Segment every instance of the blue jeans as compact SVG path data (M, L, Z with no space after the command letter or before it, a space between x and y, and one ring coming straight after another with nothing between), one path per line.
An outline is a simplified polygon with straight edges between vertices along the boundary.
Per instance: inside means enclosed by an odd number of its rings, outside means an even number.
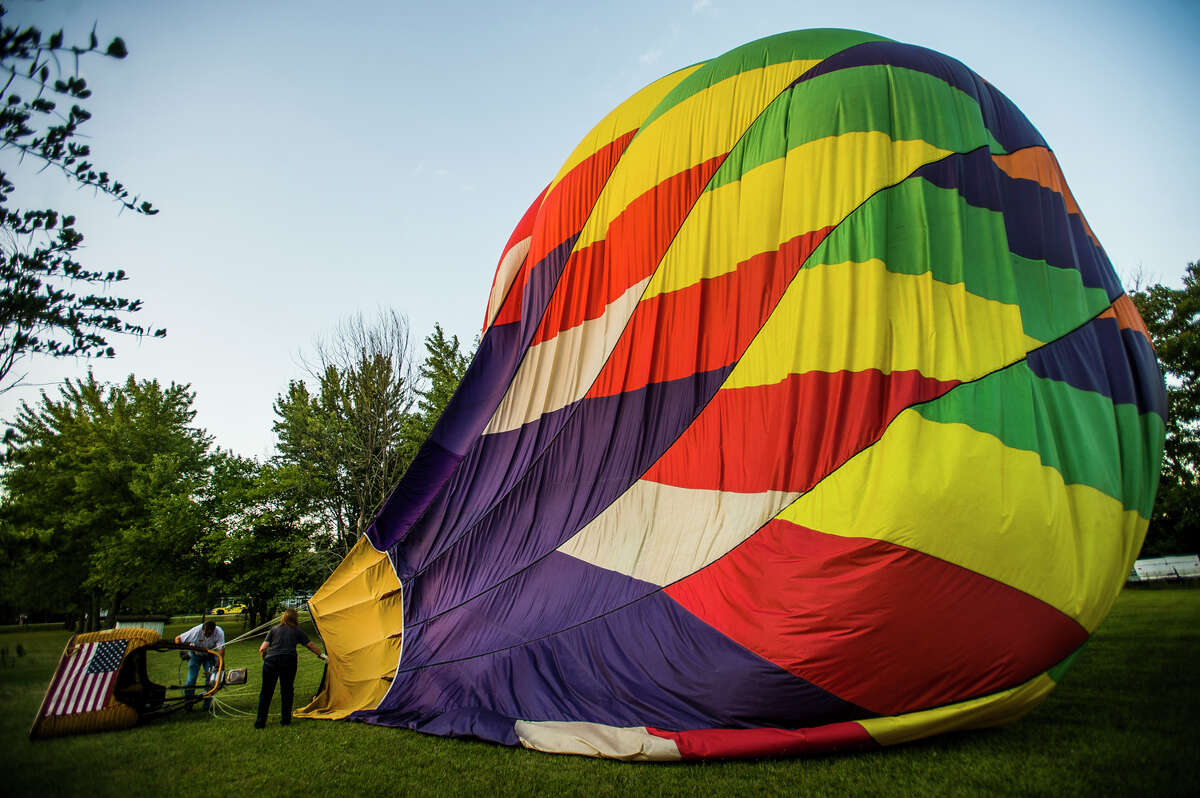
M210 686L215 675L217 660L215 656L196 652L189 652L188 675L185 684L185 696L190 699L194 694L194 687L197 681L199 671L203 668L205 675L205 687ZM211 705L211 699L205 699L203 705L205 709L209 709Z

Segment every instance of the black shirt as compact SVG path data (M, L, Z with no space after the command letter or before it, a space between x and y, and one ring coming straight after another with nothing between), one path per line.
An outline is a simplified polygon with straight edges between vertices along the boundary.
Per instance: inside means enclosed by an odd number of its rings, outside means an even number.
M263 658L278 657L296 657L296 645L304 645L308 643L309 639L306 633L298 627L292 627L281 624L274 627L267 633L266 640L269 646Z

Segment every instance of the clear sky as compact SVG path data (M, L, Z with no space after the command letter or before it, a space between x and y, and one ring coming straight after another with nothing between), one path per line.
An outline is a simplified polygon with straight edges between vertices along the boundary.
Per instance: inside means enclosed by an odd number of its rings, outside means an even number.
M96 161L162 210L152 219L124 213L51 175L19 178L42 203L78 214L86 245L85 265L128 270L122 294L146 300L136 321L169 328L167 339L120 343L117 359L91 363L100 379L148 378L192 384L199 422L224 447L259 459L273 452L272 402L302 370L301 358L346 315L390 306L407 315L418 343L437 322L469 343L479 330L494 268L513 225L584 134L612 107L660 75L769 34L809 27L854 27L956 56L1014 100L1055 150L1077 200L1122 276L1177 285L1187 261L1200 259L1200 178L1195 146L1200 131L1200 3L1190 0L1007 2L827 2L748 0L609 0L605 2L309 2L305 0L7 0L9 24L31 21L48 31L65 28L68 41L85 39L94 22L103 43L120 34L131 51L125 62L85 61L94 118L87 125ZM29 386L0 395L0 418L12 418L18 402L88 368L87 361L26 361Z

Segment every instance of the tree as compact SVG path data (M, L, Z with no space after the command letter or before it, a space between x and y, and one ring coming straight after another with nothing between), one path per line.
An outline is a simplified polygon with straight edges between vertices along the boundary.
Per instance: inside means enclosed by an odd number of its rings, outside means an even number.
M336 404L332 399L333 390L323 391L324 397L312 396L304 380L292 380L284 394L276 397L274 408L276 419L273 426L277 437L277 452L272 462L275 468L295 484L303 486L308 504L327 527L334 531L339 541L346 535L347 525L344 503L346 471L342 464L343 436L343 420L336 411ZM330 375L329 381L340 382L340 376Z
M28 355L113 357L110 335L165 336L165 331L132 323L128 317L141 309L141 300L109 295L111 288L127 279L124 270L89 269L75 258L84 240L75 226L75 216L52 209L26 209L14 205L15 184L10 170L0 170L0 371L0 391L20 382L12 374L13 367ZM60 172L69 183L93 189L126 209L149 216L158 212L148 203L131 194L125 185L92 162L90 146L81 142L81 127L92 115L78 103L92 95L78 69L82 57L92 55L123 60L128 51L122 39L115 37L102 52L94 28L86 45L65 45L62 30L45 37L36 27L17 28L2 23L7 10L0 5L0 78L6 81L0 93L0 149L16 156L17 163L30 163L40 171ZM60 110L55 97L72 102L69 110ZM69 71L62 70L64 60L74 67Z
M1168 417L1162 469L1156 503L1142 554L1151 556L1200 552L1200 375L1200 261L1188 263L1181 290L1157 284L1131 294L1150 332L1159 361L1165 373L1168 399Z
M309 381L293 380L275 402L277 451L273 464L279 474L307 486L313 505L333 532L342 552L348 551L366 529L403 474L457 388L471 357L463 352L457 336L447 336L438 323L425 341L426 356L419 368L414 368L406 319L394 311L384 311L369 325L360 315L341 323L333 337L317 344L317 363L309 366Z
M251 625L264 621L278 600L296 592L316 590L340 560L311 507L311 490L294 478L295 472L221 452L214 458L209 533L202 545L209 563L210 589L241 598L249 605Z
M422 386L418 391L417 412L413 417L408 434L413 447L409 460L431 432L457 389L471 361L471 354L461 351L457 335L447 338L439 323L435 323L434 331L425 338L426 357L420 368L420 375L423 381Z
M293 381L275 403L278 452L274 464L286 473L303 475L309 480L317 502L344 552L357 541L395 485L411 457L406 431L414 400L413 369L407 319L393 311L384 311L369 325L360 314L341 323L333 336L317 345L317 363L309 368L315 394L304 381Z
M8 438L2 479L5 495L0 514L14 578L6 584L9 602L19 600L37 610L66 610L95 628L102 606L114 613L127 605L142 608L166 608L192 578L193 551L204 532L205 518L198 500L206 483L210 438L194 425L193 394L186 385L161 386L156 380L140 381L131 376L122 386L104 386L89 373L86 379L65 382L57 399L43 392L37 405L22 403Z

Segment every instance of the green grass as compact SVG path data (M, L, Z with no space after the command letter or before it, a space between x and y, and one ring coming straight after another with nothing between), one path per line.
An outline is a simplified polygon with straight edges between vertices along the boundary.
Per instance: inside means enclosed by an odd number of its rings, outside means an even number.
M7 764L2 792L12 796L181 794L184 790L222 795L494 795L714 795L1088 795L1200 795L1200 736L1195 727L1200 706L1200 590L1127 590L1059 687L1043 705L1016 724L1004 728L951 735L865 754L769 760L667 764L633 764L560 756L344 722L298 721L286 729L273 722L262 732L251 728L259 681L257 640L232 646L230 667L250 666L251 683L243 688L227 688L219 695L234 714L182 713L127 731L31 742L25 736L67 635L54 630L3 635L9 665L0 669L0 746ZM296 692L299 704L316 690L321 670L319 660L302 651ZM183 679L184 669L168 662L169 679ZM226 626L230 638L240 633L240 621ZM165 630L172 636L187 627L180 623ZM13 658L18 641L27 654Z

